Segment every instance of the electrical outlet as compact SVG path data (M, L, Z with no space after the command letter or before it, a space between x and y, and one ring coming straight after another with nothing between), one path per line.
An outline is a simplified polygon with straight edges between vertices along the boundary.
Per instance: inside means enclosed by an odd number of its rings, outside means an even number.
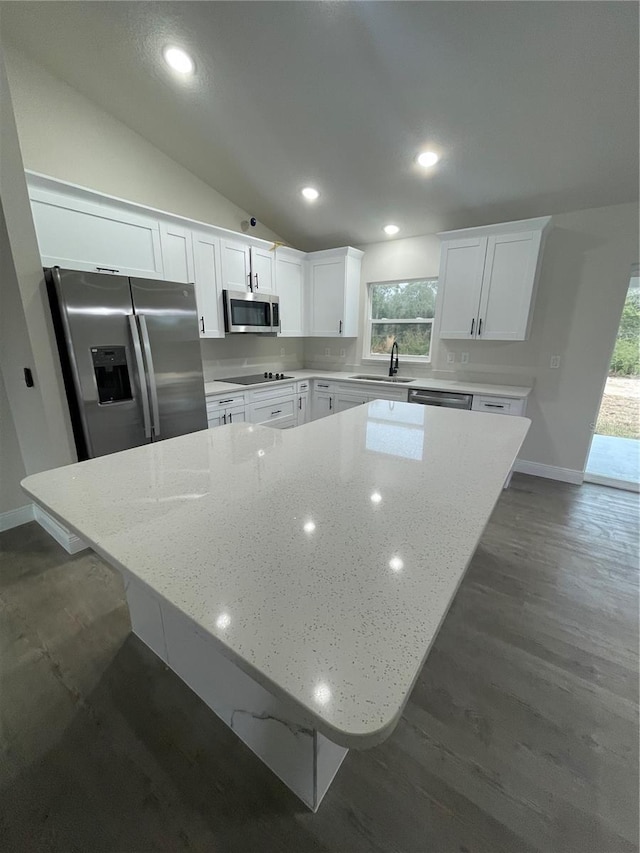
M555 355L557 356L552 356L550 362L550 368L555 369L559 368L560 366L561 359L559 355Z
M345 358L346 356L346 350L343 348L341 348L339 352L339 354L341 358Z
M453 352L448 352L447 355L447 363L450 364L454 364L455 362L455 353Z
M330 348L326 347L324 352L325 356L330 356Z
M280 356L283 357L285 356L285 349L286 348L282 347L280 349Z
M462 364L467 364L469 361L469 353L467 352L463 352L462 351L460 360Z

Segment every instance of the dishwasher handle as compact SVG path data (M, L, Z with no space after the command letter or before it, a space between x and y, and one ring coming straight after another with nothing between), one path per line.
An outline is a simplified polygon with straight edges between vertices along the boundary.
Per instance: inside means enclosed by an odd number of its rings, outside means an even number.
M409 394L409 402L418 404L452 408L468 410L471 409L473 396L470 394L466 394L449 392L412 390Z

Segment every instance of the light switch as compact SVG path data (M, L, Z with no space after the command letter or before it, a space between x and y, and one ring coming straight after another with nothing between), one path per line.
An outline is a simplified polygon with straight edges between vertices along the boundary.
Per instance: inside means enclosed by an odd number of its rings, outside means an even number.
M560 367L561 357L558 355L551 357L550 366L552 369L556 369Z
M460 360L462 364L467 364L469 361L469 353L467 352L463 352L462 354L461 352L461 356Z
M453 352L448 352L447 355L447 363L450 364L454 364L455 362L455 353Z
M330 356L330 348L326 347L324 352L325 356Z
M341 348L339 352L339 354L341 358L345 358L346 356L346 350L343 348Z

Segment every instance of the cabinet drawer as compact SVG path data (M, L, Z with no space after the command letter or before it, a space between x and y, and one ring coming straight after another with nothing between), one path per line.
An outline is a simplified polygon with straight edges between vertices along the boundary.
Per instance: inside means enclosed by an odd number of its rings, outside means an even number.
M314 390L323 393L332 393L335 389L335 383L330 381L322 380L314 380Z
M238 394L234 395L224 395L216 397L207 396L206 400L207 413L216 413L221 410L225 410L234 407L244 407L245 403L245 399L244 394Z
M296 388L298 394L303 393L308 391L310 387L310 383L308 380L298 381Z
M472 410L477 411L483 411L496 414L521 415L524 411L525 401L521 399L516 398L485 396L473 396Z
M294 395L295 391L295 383L285 383L279 382L279 383L257 389L251 391L249 399L254 403L258 403L262 401L284 396L289 395Z
M294 398L284 398L258 403L254 403L251 408L251 423L263 423L280 419L289 418L295 419L296 415L296 403Z

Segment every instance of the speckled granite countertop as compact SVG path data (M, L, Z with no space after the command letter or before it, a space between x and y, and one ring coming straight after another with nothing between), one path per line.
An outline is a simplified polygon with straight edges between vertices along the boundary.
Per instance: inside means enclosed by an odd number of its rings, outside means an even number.
M378 401L286 431L243 423L207 430L26 477L23 489L39 504L93 546L111 564L135 576L154 593L175 605L218 642L224 654L271 692L294 705L317 729L342 746L363 748L377 744L391 733L462 579L528 429L528 419Z
M315 378L333 381L351 382L356 386L375 387L381 384L397 388L442 390L485 395L504 396L521 399L528 397L532 389L524 386L495 385L486 383L444 379L417 378L408 383L392 383L384 382L385 375L381 373L379 381L357 380L350 378L357 374L345 372L326 372L315 370L305 369L301 370L284 371L286 375L291 377L290 381L297 380L311 380ZM286 384L281 380L275 380L271 383L260 383L256 385L245 385L216 380L204 383L206 395L223 394L267 386L271 384ZM362 369L361 374L376 374L375 370L369 371Z

